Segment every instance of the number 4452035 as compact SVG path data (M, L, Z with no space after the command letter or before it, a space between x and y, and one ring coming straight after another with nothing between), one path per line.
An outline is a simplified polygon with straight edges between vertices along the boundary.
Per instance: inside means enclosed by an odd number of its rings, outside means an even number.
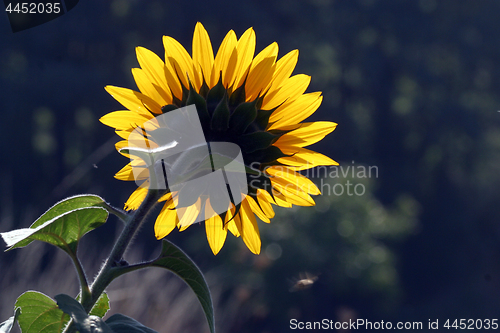
M455 319L452 323L450 319L448 319L443 326L448 329L487 329L499 329L498 319Z
M39 14L43 13L48 14L53 14L51 13L57 14L61 12L61 2L55 2L53 3L15 3L14 7L12 3L8 3L7 8L6 6L6 11L10 13L15 12L13 13L34 14Z

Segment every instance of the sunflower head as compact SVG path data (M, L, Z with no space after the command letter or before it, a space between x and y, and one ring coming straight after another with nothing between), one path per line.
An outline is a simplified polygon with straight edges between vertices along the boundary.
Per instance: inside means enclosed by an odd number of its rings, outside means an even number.
M176 226L182 231L194 222L204 221L209 244L214 254L218 253L225 242L227 231L242 239L253 253L260 253L261 242L256 217L267 223L275 215L271 204L286 207L315 205L310 195L321 194L313 182L298 172L318 165L337 165L334 161L325 155L303 148L322 139L337 126L333 122L302 122L318 108L322 100L321 92L305 93L311 77L301 74L291 76L298 58L298 50L291 51L278 60L278 45L274 42L255 56L255 32L250 28L238 39L233 31L229 32L222 42L215 57L209 37L202 24L198 23L195 28L191 56L174 38L164 36L165 62L152 52L142 47L135 49L140 67L131 70L140 92L107 85L106 90L128 110L111 112L100 119L104 124L115 128L117 134L124 139L116 144L118 151L132 160L114 176L122 180L135 180L139 186L125 203L125 210L136 210L145 197L148 189L155 186L166 191L160 200L164 205L155 223L155 234L158 239L165 238ZM168 179L162 187L157 183Z

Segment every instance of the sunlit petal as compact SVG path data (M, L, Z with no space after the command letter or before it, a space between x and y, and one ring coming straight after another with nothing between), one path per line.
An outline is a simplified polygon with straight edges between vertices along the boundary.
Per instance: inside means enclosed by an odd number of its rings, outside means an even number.
M214 57L212 45L208 33L199 21L195 26L195 30L193 38L193 63L197 72L199 76L203 78L206 82L210 82L211 75L212 69L214 62Z

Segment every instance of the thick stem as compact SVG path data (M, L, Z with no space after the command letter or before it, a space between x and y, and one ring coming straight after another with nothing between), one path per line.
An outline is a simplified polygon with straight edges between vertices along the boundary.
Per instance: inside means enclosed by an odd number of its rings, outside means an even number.
M137 211L132 215L122 231L121 235L116 242L108 258L98 274L94 282L90 288L91 295L90 300L86 302L82 302L82 305L87 313L89 312L104 290L114 278L114 275L111 270L116 264L120 262L129 244L144 221L147 215L159 198L159 190L149 190L146 197Z

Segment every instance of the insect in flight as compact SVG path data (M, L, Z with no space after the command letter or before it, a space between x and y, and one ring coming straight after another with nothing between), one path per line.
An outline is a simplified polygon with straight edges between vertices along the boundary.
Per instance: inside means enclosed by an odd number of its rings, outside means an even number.
M314 276L306 272L304 273L299 274L299 279L295 279L293 282L293 286L291 287L289 291L291 292L295 292L301 290L307 289L311 287L317 280L319 276Z

